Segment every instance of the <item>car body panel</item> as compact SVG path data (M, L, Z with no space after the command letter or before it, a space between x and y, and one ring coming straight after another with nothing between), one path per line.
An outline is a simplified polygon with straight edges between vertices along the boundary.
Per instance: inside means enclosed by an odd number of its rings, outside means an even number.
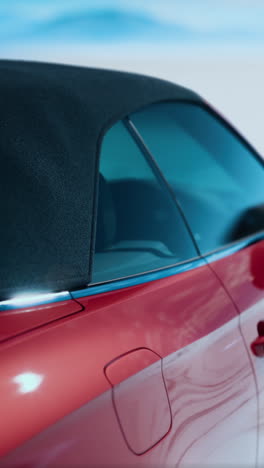
M211 263L211 267L215 271L236 305L240 313L240 325L255 374L258 389L259 407L259 445L258 466L264 466L264 360L253 355L250 348L252 342L258 337L257 326L259 322L264 320L264 277L263 273L264 257L264 240L260 241L239 251L228 257L220 259Z
M27 466L58 464L70 465L87 464L94 466L109 463L116 465L140 465L158 463L168 466L178 460L179 466L195 460L208 460L208 466L225 461L230 463L234 460L250 465L255 462L257 435L256 390L253 374L240 331L238 313L217 278L204 262L203 266L158 280L94 295L91 287L87 296L77 294L84 310L78 314L66 317L1 344L1 392L2 398L1 417L1 455L7 454L12 448L19 447L1 459L0 466L23 464ZM131 375L124 374L122 365L113 373L116 384L113 389L106 377L105 366L123 354L139 348L146 348L162 358L164 380L171 408L173 423L166 436L143 455L136 455L129 447L120 427L114 403L122 406L124 397L129 402L137 389L153 375L160 376L160 359L153 363L147 360L144 369L135 367ZM148 421L152 421L143 439L137 442L146 447L146 439L154 440L158 431L160 415L165 401L162 397L156 405L149 405ZM36 385L25 391L25 380L30 374L38 377ZM138 392L141 407L148 403L148 392ZM135 412L130 433L137 433L139 420ZM247 447L247 453L229 450L237 444Z
M172 424L172 416L169 398L163 371L163 367L161 357L149 349L145 348L139 348L120 356L108 364L105 368L105 374L112 386L112 400L118 422L128 448L136 455L142 455L159 443L167 435L171 428Z
M10 338L34 329L46 324L57 320L61 318L78 312L82 310L82 306L77 301L72 299L69 293L61 293L59 294L43 294L41 297L41 304L37 304L39 296L32 296L20 298L8 301L3 301L0 304L0 342ZM18 307L17 304L24 304L24 307Z
M205 141L205 160L196 146L187 146L185 155L176 147L173 154L169 136L160 140L163 161L165 140L172 158L177 154L187 163L187 155L193 156L176 183L178 190L184 180L187 199L190 185L195 188L195 179L210 181L209 189L204 192L205 205L212 198L211 206L203 212L202 205L191 200L188 210L169 180L173 170L170 158L168 175L151 153L140 132L131 122L129 116L153 104L179 101L197 106L214 115L204 100L194 93L172 83L127 73L39 63L2 61L1 90L5 106L1 191L3 230L1 237L0 370L0 467L91 466L175 466L182 468L193 466L233 466L246 467L264 464L264 406L263 361L252 354L250 348L257 335L257 325L263 318L264 295L262 222L244 227L239 215L248 216L248 208L258 211L258 219L262 219L263 180L260 166L251 173L245 161L238 172L237 157L243 156L242 146L248 147L245 158L258 157L253 150L225 121L221 123L243 144L238 151L196 113L193 129L199 122L203 131L197 141ZM124 141L119 134L110 144L104 173L102 144L107 132L119 122L125 133ZM212 150L207 137L213 142L212 155L217 163L225 156L228 178L222 179L221 171L208 171L207 152ZM216 183L229 186L229 179L243 174L239 191L220 190L216 196ZM219 235L224 214L228 214L228 236L217 238L210 244L211 227ZM149 187L149 179L158 189L158 198L148 196L139 187ZM238 194L238 212L234 212L230 197L233 192ZM147 262L139 261L139 252L154 254ZM256 186L259 192L249 205L247 199ZM197 231L191 226L194 219L202 224ZM140 180L140 170L143 184L129 184L129 180ZM168 203L173 209L164 217ZM225 247L211 254L206 253L221 246ZM137 151L129 153L130 142ZM163 244L163 249L156 249L156 242ZM164 205L158 206L164 192ZM116 211L116 200L123 201ZM251 189L246 189L248 180L252 182ZM157 126L165 124L164 115ZM124 154L132 165L126 166ZM163 128L171 128L169 120ZM180 175L180 167L174 173Z
M232 465L243 467L254 466L256 439L256 429L250 426L252 413L256 414L256 401L252 392L252 381L244 362L241 362L240 338L237 333L236 318L214 333L175 353L164 359L164 374L167 385L174 394L174 398L171 402L174 421L172 428L166 438L142 456L135 455L127 446L119 426L112 403L112 394L110 390L106 392L60 420L4 458L1 467L14 466L18 460L20 465L29 467L42 466L108 466L111 460L112 466L174 466L185 467L200 461L201 466L228 466ZM224 360L215 359L215 351L224 356ZM230 343L235 342L230 359Z

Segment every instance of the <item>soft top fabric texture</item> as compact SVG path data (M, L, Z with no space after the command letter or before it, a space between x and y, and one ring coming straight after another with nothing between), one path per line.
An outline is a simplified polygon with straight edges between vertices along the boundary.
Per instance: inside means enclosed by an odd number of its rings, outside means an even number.
M4 61L0 62L0 101L1 105L0 132L1 176L0 189L1 211L1 235L0 300L15 294L50 290L57 291L77 288L89 284L94 210L98 167L98 156L102 138L106 130L115 122L128 114L153 103L170 100L201 100L196 94L184 88L162 80L139 75L121 72L33 62Z

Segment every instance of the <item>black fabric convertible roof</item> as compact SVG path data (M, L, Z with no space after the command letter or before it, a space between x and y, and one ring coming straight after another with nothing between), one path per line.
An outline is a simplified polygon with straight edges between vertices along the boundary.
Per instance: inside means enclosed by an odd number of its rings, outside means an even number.
M171 83L144 76L119 72L51 64L10 61L0 61L0 99L1 107L0 130L1 179L0 188L1 210L1 241L0 298L6 298L15 293L48 290L67 290L83 286L89 282L91 241L98 152L103 134L113 123L129 113L154 102L177 99L200 100L198 96L190 91Z

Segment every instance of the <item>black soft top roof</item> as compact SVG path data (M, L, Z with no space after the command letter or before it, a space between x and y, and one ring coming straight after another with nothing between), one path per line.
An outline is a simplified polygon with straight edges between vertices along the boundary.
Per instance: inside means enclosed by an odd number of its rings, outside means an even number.
M15 293L48 290L66 290L83 286L89 282L91 241L98 154L103 134L113 123L131 112L155 102L177 99L199 101L199 96L184 88L162 80L134 74L112 71L33 62L11 61L0 61L0 101L1 105L0 128L1 179L0 188L1 212L1 237L0 298L5 298Z

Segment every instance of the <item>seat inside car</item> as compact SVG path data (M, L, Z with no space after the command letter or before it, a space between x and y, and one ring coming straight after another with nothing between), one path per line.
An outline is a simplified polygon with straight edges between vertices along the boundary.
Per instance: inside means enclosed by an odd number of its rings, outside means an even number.
M177 228L174 217L174 203L168 203L168 194L156 187L152 182L147 180L127 179L107 181L104 176L100 173L99 184L99 194L97 216L97 227L94 268L96 276L103 278L103 271L107 277L114 271L120 270L120 274L126 269L133 273L144 269L152 270L167 264L173 264L177 262L181 251L181 241L177 234Z

